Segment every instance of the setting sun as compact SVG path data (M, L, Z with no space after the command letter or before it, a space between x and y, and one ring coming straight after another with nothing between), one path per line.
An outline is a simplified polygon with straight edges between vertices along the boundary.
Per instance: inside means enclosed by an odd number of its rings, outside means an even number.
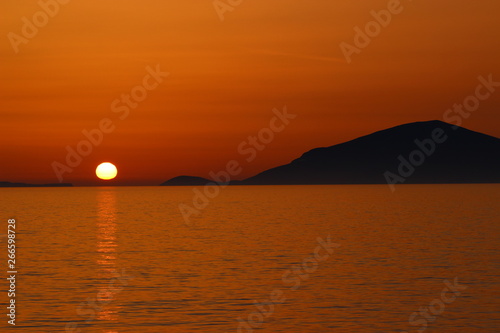
M101 163L96 169L96 174L98 178L105 180L110 180L116 177L117 173L117 169L116 166L111 163L107 162L103 163Z

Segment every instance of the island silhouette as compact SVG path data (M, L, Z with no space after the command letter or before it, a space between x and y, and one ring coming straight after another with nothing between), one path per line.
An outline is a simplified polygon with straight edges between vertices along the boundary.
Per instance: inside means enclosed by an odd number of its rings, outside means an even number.
M332 184L388 184L392 186L396 184L500 183L500 139L441 121L433 120L405 124L382 130L342 143L327 147L315 148L304 153L299 157L287 164L275 167L243 180L230 179L229 183L220 183L220 179L211 180L203 177L185 175L174 177L164 182L159 186L177 186L230 185L309 185ZM72 183L32 184L2 181L0 187L72 187Z
M383 130L346 142L332 146L312 149L288 164L272 168L244 180L231 180L229 185L290 185L323 184L396 184L400 183L413 184L462 183L500 183L500 139L437 120L404 124ZM189 186L204 185L215 182L207 178L188 176L178 176L159 185L164 186Z

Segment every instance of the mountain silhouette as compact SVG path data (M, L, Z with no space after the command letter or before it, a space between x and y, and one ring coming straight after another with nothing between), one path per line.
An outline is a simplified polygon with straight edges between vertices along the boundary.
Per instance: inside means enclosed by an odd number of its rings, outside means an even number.
M436 120L405 124L380 131L343 143L328 147L312 149L290 163L267 170L245 180L231 182L235 185L281 185L304 184L342 184L429 183L500 183L500 139ZM208 180L201 185L207 184Z

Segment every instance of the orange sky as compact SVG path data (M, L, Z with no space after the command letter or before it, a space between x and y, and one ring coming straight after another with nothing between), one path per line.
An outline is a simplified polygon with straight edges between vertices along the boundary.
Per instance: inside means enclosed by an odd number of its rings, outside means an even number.
M386 9L388 1L360 1L260 0L244 1L220 20L212 1L123 0L119 1L75 0L60 6L59 11L16 53L7 35L11 32L21 35L24 17L30 19L41 9L37 1L3 0L0 5L0 75L1 79L0 100L0 181L31 182L59 182L51 166L54 161L64 163L67 145L74 147L83 139L82 130L96 128L103 117L112 119L117 127L70 173L64 174L64 181L79 185L97 184L94 171L99 162L110 161L118 166L119 176L115 184L157 184L180 174L208 176L209 171L222 170L230 159L242 161L243 171L239 178L244 178L271 167L287 163L309 149L336 144L381 129L409 122L442 118L445 110L474 92L478 76L491 74L500 82L500 42L498 38L500 3L496 0L469 1L459 0L424 1L401 1L402 10L348 65L338 45L342 42L353 43L355 25L362 27L373 19L369 11ZM250 164L236 150L240 143L269 124L273 108L283 109L284 104L296 117ZM142 82L147 66L156 67L171 74L122 120L110 108L112 102ZM500 137L500 90L483 103L462 125L467 128Z

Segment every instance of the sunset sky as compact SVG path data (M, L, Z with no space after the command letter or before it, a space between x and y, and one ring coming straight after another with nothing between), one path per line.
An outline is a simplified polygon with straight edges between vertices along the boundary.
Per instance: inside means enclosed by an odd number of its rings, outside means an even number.
M388 1L308 0L247 0L226 13L222 22L211 0L86 1L72 0L62 6L34 36L14 48L8 35L12 32L21 36L25 17L31 22L41 8L38 1L3 0L0 5L0 81L0 181L43 183L59 182L51 164L55 161L65 164L66 146L74 147L85 138L81 131L98 128L101 119L110 118L116 126L71 173L64 173L64 181L79 185L102 185L93 172L99 163L107 161L115 163L119 173L115 184L155 185L180 174L207 177L209 172L223 169L229 160L240 160L244 170L238 178L245 178L271 167L287 163L309 149L337 144L378 130L410 122L443 118L444 111L474 93L480 75L500 80L500 19L500 2L496 0L401 1L402 13L393 15L391 23L348 63L339 46L342 41L354 45L355 25L363 28L373 18L369 12L387 9ZM240 144L269 124L274 108L281 110L286 105L289 113L298 115L248 164L238 150ZM144 82L148 66L170 73L124 120L111 109L112 102ZM473 130L500 137L499 89L461 125Z

